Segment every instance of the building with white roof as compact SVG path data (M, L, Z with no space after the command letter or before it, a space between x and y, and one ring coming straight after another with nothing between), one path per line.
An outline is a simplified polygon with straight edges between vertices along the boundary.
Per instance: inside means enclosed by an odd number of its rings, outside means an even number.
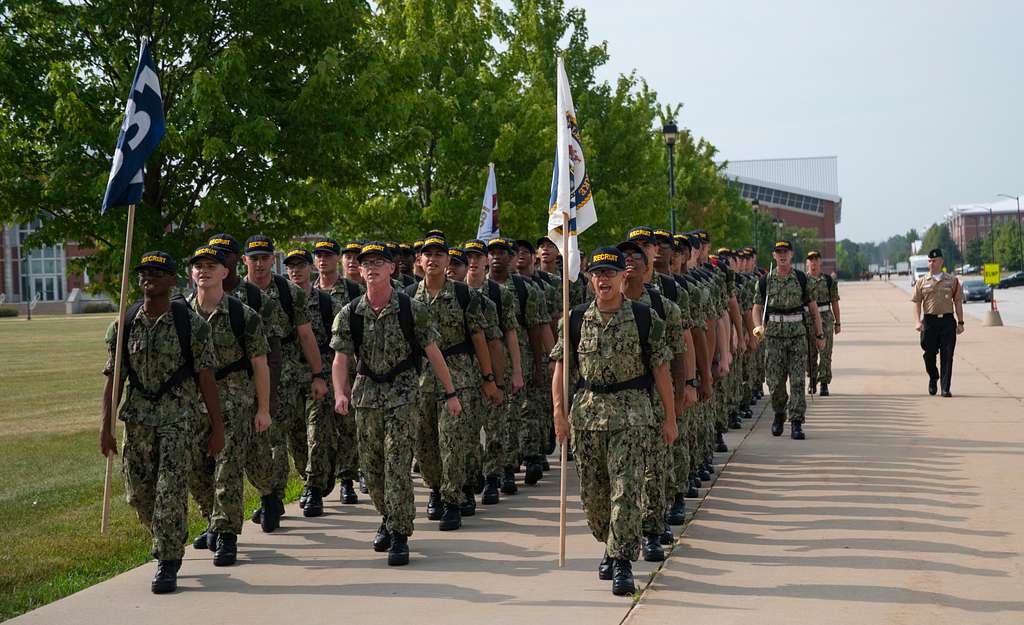
M987 236L997 224L1014 222L1023 223L1017 199L1007 197L985 202L951 205L946 216L946 222L952 238L961 252L966 254L966 246L970 241Z

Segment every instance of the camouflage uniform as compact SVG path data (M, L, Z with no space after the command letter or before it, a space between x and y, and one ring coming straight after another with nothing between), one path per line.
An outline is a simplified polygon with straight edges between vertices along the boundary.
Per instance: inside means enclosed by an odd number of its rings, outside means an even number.
M322 497L330 493L334 486L339 428L334 408L335 402L331 377L331 365L334 355L329 345L331 337L331 327L336 313L341 310L331 298L331 313L326 324L320 311L319 302L320 289L313 287L307 301L307 314L319 351L328 392L322 399L316 401L307 393L305 397L305 407L306 439L308 443L308 461L304 469L307 485L317 489Z
M807 273L807 288L810 298L817 302L822 322L822 331L825 337L826 347L819 352L815 339L815 332L812 315L808 314L805 319L807 327L808 350L807 373L812 384L822 383L829 384L832 379L832 370L831 366L833 347L835 324L834 314L831 310L831 303L839 300L838 288L836 282L822 275L816 278Z
M504 350L505 364L504 368L505 378L496 381L506 395L502 404L496 406L488 402L482 402L480 411L483 416L483 425L485 444L482 461L482 469L485 477L500 477L506 462L506 424L508 408L512 401L511 394L512 363L511 353L506 346ZM485 304L484 311L489 327L493 322L492 335L487 336L488 340L495 338L504 339L504 331L513 330L519 332L516 314L516 297L507 289L499 289L498 294L502 304L500 320L496 304L490 300L488 284L486 280L478 291L483 297Z
M606 544L606 554L615 559L636 560L640 552L642 522L645 461L658 435L661 422L652 405L650 392L643 390L625 390L610 395L578 388L574 395L569 417L572 433L572 449L580 483L580 494L590 529L597 540ZM580 373L589 382L607 384L623 382L642 376L646 373L642 359L639 333L631 305L627 301L606 324L593 302L584 313L576 366L568 373L574 381ZM672 354L665 338L665 323L652 312L649 339L651 367L670 361ZM550 354L553 361L563 361L563 340L561 336ZM560 335L566 331L563 322L560 326Z
M463 489L466 484L466 453L471 444L479 445L479 429L475 442L471 436L471 427L478 422L480 407L480 390L482 381L478 362L470 344L470 353L445 354L454 388L459 394L463 412L458 418L448 414L444 389L432 370L425 369L420 377L419 416L417 427L416 455L424 481L432 488L440 491L443 501L453 504L462 504L465 499ZM454 281L446 279L437 296L431 296L424 281L417 285L414 299L424 304L435 323L440 336L438 346L443 353L464 343L474 332L483 331L486 323L483 315L480 293L469 288L469 301L464 311L456 295Z
M192 464L189 480L189 489L213 532L241 534L244 510L244 493L243 470L253 430L256 396L255 384L246 370L237 370L217 380L218 394L224 425L224 448L214 457L207 456L207 443L211 432L204 404L200 402L196 421L193 427ZM193 310L210 324L216 360L219 367L224 367L242 358L251 359L268 353L269 346L263 330L261 317L248 306L242 305L245 348L245 354L231 326L227 296L223 297L209 317L205 317L199 306L198 299L193 295L190 302Z
M351 406L348 415L335 414L337 437L335 443L335 463L337 479L342 481L358 479L359 463L355 410ZM336 313L352 300L349 296L349 289L346 284L355 284L360 294L365 292L365 286L340 276L329 292ZM350 386L354 382L355 372L355 359L349 359L349 378ZM324 371L330 371L330 361L324 361ZM332 394L334 389L329 389Z
M384 518L387 530L408 536L412 534L415 511L414 496L410 470L414 448L419 388L417 369L409 369L400 373L390 382L377 382L365 375L357 374L351 393L351 403L356 409L360 459L374 506ZM361 360L370 370L382 375L391 370L409 356L411 349L400 326L398 292L393 292L390 300L380 312L374 312L365 296L347 305L335 318L332 330L331 348L353 359L356 355L350 330L352 314L358 314L364 317ZM428 308L415 300L411 302L417 344L423 349L440 338Z
M547 443L546 426L551 419L550 377L547 365L549 361L548 355L541 353L541 373L543 377L539 382L531 376L531 383L524 388L524 427L520 434L520 455L527 461L534 458L540 459L545 456ZM533 290L537 295L539 304L539 318L542 324L550 324L552 319L552 311L557 304L552 302L554 295L552 289L537 279L524 277L529 289ZM531 359L529 366L532 371L534 365Z
M807 355L807 344L801 310L810 300L798 281L795 269L784 277L774 273L766 278L768 310L765 327L766 359L767 380L770 392L773 411L777 414L788 413L791 422L803 424L806 408L805 390L803 384ZM772 311L785 311L786 316L797 315L796 321L781 321L772 317L779 314ZM757 301L763 302L765 297L759 282L757 293ZM787 377L790 383L789 394L786 387Z
M188 477L191 457L189 448L200 397L194 380L189 376L182 384L168 391L156 402L148 401L129 384L118 410L119 419L125 423L122 456L126 498L153 537L151 553L157 560L177 560L183 558L187 532ZM158 389L184 361L171 311L152 322L140 308L127 337L128 356L140 382L146 389ZM209 324L193 313L191 317L191 346L195 371L215 368L216 362ZM109 358L103 370L104 375L112 376L118 324L114 322L108 328L105 338ZM122 385L128 377L127 367L121 367Z
M545 301L540 293L528 280L524 280L526 291L525 304L519 301L515 288L514 279L511 275L501 287L510 293L515 303L518 326L517 336L519 344L521 363L525 387L517 394L508 398L508 407L505 436L505 467L518 467L521 457L535 453L527 450L537 448L540 442L534 443L533 430L527 427L530 406L528 390L533 381L533 352L529 338L528 330L546 322Z

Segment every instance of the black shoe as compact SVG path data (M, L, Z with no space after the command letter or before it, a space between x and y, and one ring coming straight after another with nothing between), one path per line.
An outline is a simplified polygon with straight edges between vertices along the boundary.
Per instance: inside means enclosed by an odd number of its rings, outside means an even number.
M541 463L535 460L531 460L527 465L527 466L524 478L524 483L527 485L536 485L543 476L543 469Z
M613 569L612 592L618 596L626 596L633 595L636 589L630 560L625 559L615 559Z
M473 486L469 486L462 489L465 497L465 502L460 505L460 511L462 517L475 516L476 507L475 494Z
M551 469L550 464L547 458L543 456L541 463L542 470L545 472L549 472Z
M699 491L699 487L695 486L692 483L688 488L685 494L685 498L699 498L700 494Z
M752 418L753 414L751 409L748 407L746 408L745 408L741 411L741 415L743 419L748 419Z
M309 489L309 496L305 507L303 510L304 517L318 517L323 515L323 500L319 490L316 486Z
M721 453L728 452L729 449L724 440L723 433L719 432L716 435L715 451Z
M666 512L665 517L665 521L671 525L682 525L685 521L685 500L683 494L676 494L674 498L673 503Z
M645 561L650 562L662 562L665 558L664 550L659 539L658 534L644 536L643 547L643 556Z
M791 425L791 438L794 440L805 440L805 435L802 429L802 424L798 422L793 422Z
M390 546L388 549L388 566L401 566L409 564L409 559L408 536L396 532L391 532Z
M151 584L151 591L155 594L167 594L175 591L177 587L177 573L181 565L181 559L175 560L160 560L157 564L157 570Z
M360 472L358 476L359 486L359 492L363 494L368 494L368 487L366 483L365 476Z
M343 504L358 504L358 496L355 490L353 480L350 479L342 480L340 492L340 499Z
M807 393L811 395L815 395L817 392L817 386L814 382L810 382L807 391Z
M374 538L372 544L374 551L380 553L388 551L392 544L392 534L386 529L386 521L382 520L382 521Z
M261 524L262 520L262 508L258 508L253 511L251 517L251 521L257 525Z
M494 505L500 502L499 487L499 481L497 476L486 477L486 483L481 498L481 504L486 505Z
M953 396L949 390L943 390L941 394L942 396L948 398Z
M486 477L482 473L478 473L475 478L474 485L473 483L474 489L473 489L475 494L481 494L486 485Z
M213 563L216 566L230 566L236 564L237 554L237 538L236 534L223 532L218 534L216 550L214 554Z
M742 425L739 414L734 413L729 415L728 420L728 427L731 429L741 429Z
M613 560L606 552L598 566L598 579L605 581L610 581L613 577Z
M421 474L421 469L420 464L418 461L414 461L412 469L413 473L417 474Z
M279 519L285 515L285 509L282 495L274 495L273 500L273 506L276 513Z
M504 494L508 495L517 494L518 488L516 483L514 469L510 466L505 468L500 490Z
M571 449L568 449L566 454L567 462L572 462L574 459L574 457Z
M268 533L274 531L280 527L280 518L277 512L277 504L275 495L261 496L261 506L260 524L263 531Z
M829 388L827 383L821 382L820 387L819 396L826 397L830 395Z
M304 509L309 498L310 488L307 484L303 490L300 496L298 501L300 509Z
M784 426L786 419L786 413L776 413L771 427L771 434L776 437L781 436L783 432Z
M442 504L442 515L440 519L439 528L440 531L451 531L459 529L462 525L462 518L460 505L446 502Z
M705 468L701 467L698 471L697 475L698 479L702 482L706 482L712 479L711 473Z
M675 538L670 525L666 522L664 526L664 530L659 536L660 543L665 546L671 545L675 542Z
M937 379L930 379L928 386L928 393L933 396L936 395L938 390L937 385Z
M212 551L216 549L216 532L213 531L210 525L206 530L195 538L192 544L195 549L200 550L204 550L208 549Z
M437 489L431 489L429 496L426 510L428 519L434 521L440 520L442 513L441 495Z

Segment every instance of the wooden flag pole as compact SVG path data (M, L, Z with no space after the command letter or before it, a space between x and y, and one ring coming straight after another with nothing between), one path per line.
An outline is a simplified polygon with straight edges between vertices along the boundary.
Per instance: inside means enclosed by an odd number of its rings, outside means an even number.
M569 386L570 380L569 321L570 314L568 273L570 264L568 243L570 235L569 220L568 213L563 212L562 239L562 258L563 262L562 281L562 326L563 330L562 403L562 414L568 419L570 404ZM559 567L564 569L566 557L566 494L568 451L569 439L561 442L560 465L559 546Z
M122 271L114 361L112 391L109 414L104 416L109 422L110 432L116 442L116 417L121 391L121 373L123 353L123 344L127 304L128 284L132 251L133 233L136 205L131 203L128 208L128 217ZM106 458L106 464L101 523L101 534L106 535L109 527L110 507L114 452L109 452Z

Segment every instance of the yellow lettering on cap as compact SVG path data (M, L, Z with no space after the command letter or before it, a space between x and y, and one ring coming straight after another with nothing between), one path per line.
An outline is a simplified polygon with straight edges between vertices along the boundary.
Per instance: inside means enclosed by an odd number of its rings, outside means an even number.
M654 234L658 236L673 236L668 231L662 230L656 230Z
M231 241L224 239L212 239L208 241L208 245L232 245Z
M208 247L198 249L193 256L206 255L218 256L218 251Z
M248 243L248 248L261 247L269 247L270 243L266 241L252 241Z
M163 256L149 255L142 258L141 263L154 262L161 264L166 264L167 261Z
M320 241L315 244L315 247L319 248L324 247L332 247L335 245L331 242L327 241Z
M789 243L784 241L780 241L775 243L775 247L788 247Z
M362 252L369 252L376 251L383 252L385 251L385 247L381 245L376 245L372 244L370 245L366 245L362 247Z
M469 242L464 245L465 248L472 249L481 249L485 246L484 245L478 242Z
M463 251L456 248L452 248L448 250L449 254L449 255L456 256L461 256L463 255Z
M345 249L357 249L357 250L362 248L361 244L355 242L351 242L347 244L346 243Z
M307 252L303 249L294 249L288 252L288 256L303 255Z
M604 253L595 255L591 261L595 263L607 260L617 262L621 259L617 256L613 254Z
M427 239L423 242L423 246L434 244L447 245L445 240L440 238L432 237Z

